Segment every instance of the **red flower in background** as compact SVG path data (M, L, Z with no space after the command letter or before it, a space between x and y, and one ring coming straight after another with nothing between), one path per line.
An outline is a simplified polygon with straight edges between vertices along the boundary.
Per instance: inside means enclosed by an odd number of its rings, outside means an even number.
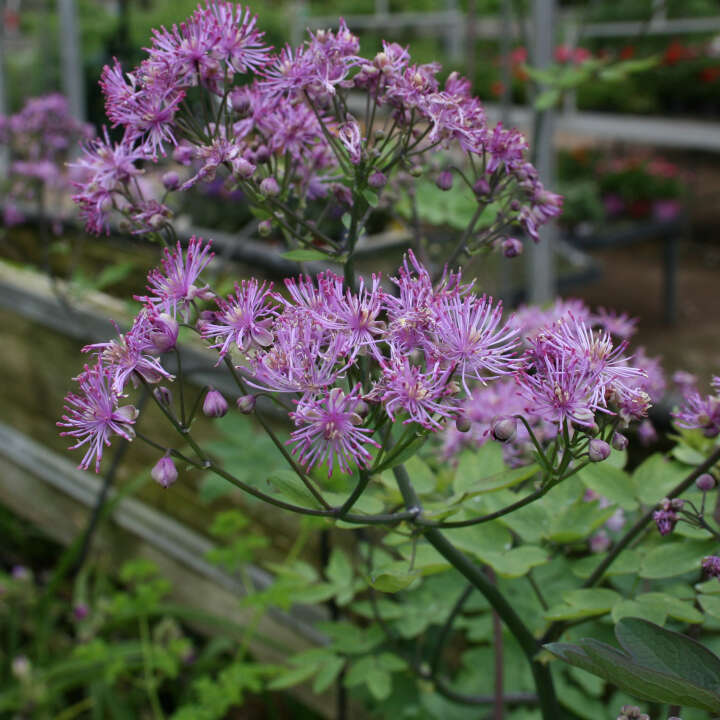
M708 67L701 69L699 74L700 80L704 83L711 84L720 80L720 66L715 66L713 67Z
M678 41L674 39L666 49L663 59L663 63L667 65L674 65L680 62L694 57L695 53L691 48L682 44Z
M622 60L627 60L632 59L635 55L635 47L631 45L626 45L620 50L619 57Z

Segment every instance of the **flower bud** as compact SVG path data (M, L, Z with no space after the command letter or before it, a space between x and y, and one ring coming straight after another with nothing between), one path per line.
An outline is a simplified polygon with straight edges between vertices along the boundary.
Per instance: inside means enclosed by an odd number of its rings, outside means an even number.
M169 351L175 347L178 339L179 327L177 322L173 317L166 313L161 313L152 317L152 324L153 330L151 336L152 343L160 353Z
M159 213L154 213L150 218L148 222L149 227L154 230L158 230L163 227L166 223L166 219L163 215Z
M702 569L708 577L720 578L720 557L716 556L705 556L702 561Z
M524 247L521 241L515 238L506 238L502 244L503 255L508 258L513 258L522 254Z
M261 181L259 186L260 192L264 195L269 197L273 197L277 196L280 192L280 188L277 182L274 177L267 177Z
M449 170L445 170L440 173L436 179L436 185L440 190L444 191L448 191L452 188L453 184L453 173Z
M421 166L419 165L413 165L408 171L411 176L415 178L419 177L423 174L423 170Z
M237 406L240 412L244 414L248 414L252 413L255 407L256 401L256 396L248 394L238 397L236 401Z
M177 480L178 474L177 470L173 461L169 454L166 454L156 463L151 472L152 478L160 485L164 488L167 488Z
M220 392L212 388L208 390L208 391L203 402L203 413L209 417L222 417L228 412L228 403Z
M168 191L172 191L177 190L180 184L180 179L178 173L174 171L170 171L165 173L162 177L162 181L163 185Z
M481 177L474 183L473 188L474 193L479 196L487 196L490 192L490 186L486 179Z
M376 141L380 141L384 140L386 136L386 132L382 129L378 129L374 131L374 138Z
M611 443L613 448L619 451L623 451L627 448L629 443L628 438L624 435L620 433L614 432Z
M715 487L716 483L714 478L711 474L707 473L703 473L697 478L695 483L697 488L702 491L705 492L711 491Z
M387 178L385 174L378 170L372 173L368 179L368 185L374 189L380 189L384 187L387 182Z
M156 400L161 404L167 407L171 406L173 399L172 393L169 388L163 386L159 386L153 390L153 395Z
M256 166L244 158L237 158L232 165L234 174L243 179L250 179L256 170Z
M271 155L270 151L266 145L260 145L255 152L255 161L259 164L265 163L269 160Z
M455 423L456 429L460 432L465 433L469 431L472 426L472 422L470 418L466 415L462 414L457 417Z
M588 457L591 462L601 462L607 459L611 452L611 448L608 443L598 438L594 438L589 442L588 453Z
M369 411L369 405L363 400L359 400L355 406L354 411L356 414L363 418L366 417Z
M495 440L502 442L511 442L516 437L517 429L517 422L515 418L505 417L507 418L499 418L492 423L492 434Z
M269 236L272 231L272 222L268 220L264 220L259 223L258 228L258 232L260 236L265 237Z
M89 614L89 609L87 604L81 602L76 604L73 608L73 616L76 621L81 621L87 618Z

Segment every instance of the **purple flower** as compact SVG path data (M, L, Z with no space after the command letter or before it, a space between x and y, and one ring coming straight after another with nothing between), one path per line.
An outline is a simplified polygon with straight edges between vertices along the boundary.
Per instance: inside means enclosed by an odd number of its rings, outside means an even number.
M565 353L558 355L545 354L534 363L534 372L523 371L518 376L520 391L527 401L526 411L560 425L568 421L588 428L594 424L594 413L598 409L596 400L599 372L593 369L587 358Z
M362 419L356 410L360 402L360 387L358 384L348 395L339 388L334 388L320 398L314 397L305 398L299 402L295 411L289 414L298 429L292 432L289 443L294 443L293 454L297 454L303 465L308 469L317 464L327 463L329 477L336 465L345 473L352 472L351 463L365 468L372 458L368 445L379 447L378 443L371 438L372 429L361 427Z
M677 511L681 509L684 504L682 500L676 498L672 500L665 498L659 503L659 509L653 513L653 519L661 535L667 535L673 531L679 519Z
M310 312L301 314L285 313L276 323L274 328L275 338L273 345L266 352L260 352L251 358L251 368L254 379L248 382L256 388L280 392L316 393L331 388L342 376L348 366L349 342L347 337L327 333L314 319Z
M114 434L131 441L134 437L133 425L138 414L136 409L130 405L119 407L117 403L118 397L112 388L110 376L102 364L101 360L92 368L85 366L84 372L76 378L79 385L81 394L70 393L65 397L67 415L63 415L57 426L71 428L60 435L77 438L78 442L69 449L75 449L88 444L88 448L79 466L82 469L87 469L95 458L95 471L99 472L104 447L110 445L110 437Z
M702 561L702 570L708 577L715 578L720 578L720 557L716 556L705 556Z
M619 314L612 310L607 310L603 307L599 307L597 311L592 316L592 325L598 325L611 335L623 339L627 339L636 333L637 318L631 318L625 313Z
M405 413L409 416L403 423L415 422L428 429L437 430L442 428L441 419L453 417L457 414L457 403L452 396L453 388L449 383L449 371L441 369L439 362L424 373L420 367L411 364L406 356L392 358L382 366L383 374L381 381L372 391L372 399L380 399L389 417L394 421L397 414Z
M469 377L481 381L487 378L487 373L491 377L512 373L517 367L514 355L517 344L518 331L507 324L502 324L502 303L493 306L492 298L471 296L463 298L454 296L449 298L444 298L438 303L435 333L437 337L437 356L459 373L466 392L470 392L467 383Z
M148 302L161 312L165 312L175 318L179 316L186 318L191 301L206 294L207 286L199 289L195 284L200 274L210 261L213 255L209 243L203 244L203 240L194 236L189 239L187 250L185 254L179 241L175 250L165 249L162 261L162 269L153 269L148 276L148 289L153 295L135 298Z
M246 351L252 346L267 347L272 343L271 327L275 310L267 303L272 285L260 284L253 278L235 285L235 295L230 295L228 299L216 298L218 309L213 315L213 319L204 324L202 328L203 337L214 340L215 344L211 346L218 349L221 359L229 351L233 342L239 350Z
M158 359L149 354L157 352L157 346L154 340L155 327L151 319L151 313L144 310L135 318L131 330L124 334L119 334L117 339L84 347L84 352L97 351L102 359L107 374L112 380L112 390L118 397L123 395L127 381L136 373L149 383L156 383L164 379L172 379L172 375L164 369Z
M338 132L338 138L347 151L350 159L353 164L359 164L362 158L362 139L359 126L355 120L350 120L341 127Z
M717 391L716 395L703 396L691 386L684 396L684 401L680 409L672 413L679 427L690 429L701 429L706 437L714 437L720 434L720 379L716 377L712 381L713 388Z
M344 292L341 286L337 284L332 285L334 292L330 299L329 307L331 314L321 319L327 327L349 335L349 343L354 353L367 347L376 358L380 358L378 342L386 327L385 322L377 318L383 310L383 302L385 295L380 286L380 275L372 275L372 288L366 288L364 278L360 278L358 292L354 293L349 289Z

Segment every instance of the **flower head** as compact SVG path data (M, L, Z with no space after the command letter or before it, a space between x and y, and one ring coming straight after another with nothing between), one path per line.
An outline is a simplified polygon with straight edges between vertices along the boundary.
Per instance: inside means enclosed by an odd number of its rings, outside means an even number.
M134 437L133 425L137 416L137 411L132 405L118 406L118 397L112 387L110 375L104 367L101 360L93 367L85 366L83 373L76 378L80 388L80 394L70 393L65 398L65 409L67 413L57 425L71 429L61 432L61 436L70 436L77 439L77 443L69 449L75 449L88 444L88 448L79 466L86 470L95 459L95 471L99 472L104 447L109 446L111 435L117 435L131 441Z
M209 244L203 244L203 240L194 236L189 240L187 251L184 253L179 241L175 250L165 249L162 261L162 270L156 269L148 274L148 290L152 293L149 297L136 298L148 302L161 312L165 312L175 318L179 316L185 317L192 300L203 295L207 288L197 288L196 283L200 274L210 261L213 255Z
M328 466L328 477L336 465L341 471L347 473L352 471L351 464L366 466L372 458L368 446L380 447L378 443L371 438L372 429L361 427L363 421L356 411L360 401L360 389L359 385L346 394L339 388L333 388L327 395L307 397L299 402L295 411L290 414L297 428L291 435L289 442L294 444L293 454L297 454L306 469L325 462Z

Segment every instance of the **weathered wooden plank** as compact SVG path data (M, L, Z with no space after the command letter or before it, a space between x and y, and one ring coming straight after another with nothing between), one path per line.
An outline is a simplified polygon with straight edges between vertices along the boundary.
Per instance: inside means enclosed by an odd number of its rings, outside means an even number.
M133 497L120 500L109 521L102 526L95 537L92 551L95 558L112 571L128 559L141 557L153 561L173 586L172 598L191 608L211 613L240 625L255 622L253 610L238 605L244 593L241 581L208 562L205 558L214 543ZM85 527L103 480L92 474L79 471L66 459L40 445L7 425L0 423L0 456L2 463L0 474L0 501L14 512L32 522L58 542L69 545ZM257 624L257 632L251 643L252 654L262 662L281 662L291 653L326 641L312 624L327 616L320 607L294 607L289 613L275 609L265 614ZM317 696L301 688L297 690L299 699L329 718L334 704L332 695ZM247 573L259 588L266 587L272 577L262 570L249 565ZM198 630L208 631L200 622Z

